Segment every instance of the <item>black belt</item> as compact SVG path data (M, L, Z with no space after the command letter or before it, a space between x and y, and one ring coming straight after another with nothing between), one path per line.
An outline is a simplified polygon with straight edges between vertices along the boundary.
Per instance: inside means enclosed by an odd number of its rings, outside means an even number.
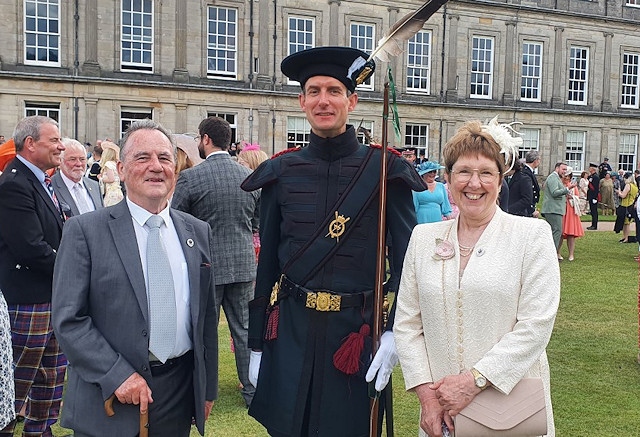
M372 291L348 294L338 294L329 290L310 290L291 281L285 276L283 276L280 283L280 287L278 295L278 301L291 295L298 301L304 302L306 307L318 311L339 311L342 309L352 307L362 307L365 302L365 298L372 294Z
M152 376L158 376L163 374L180 365L185 364L189 361L193 361L193 351L191 350L181 356L169 359L168 359L163 363L159 361L150 361L150 367Z

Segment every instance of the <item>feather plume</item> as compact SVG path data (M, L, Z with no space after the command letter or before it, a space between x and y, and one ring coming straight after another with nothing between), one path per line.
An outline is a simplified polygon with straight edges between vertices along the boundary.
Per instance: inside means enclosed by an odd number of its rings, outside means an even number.
M445 4L448 0L428 0L417 10L405 16L393 25L384 37L378 41L378 45L372 53L369 59L377 59L381 61L387 62L404 51L404 43L416 34L422 28L424 24L441 6Z

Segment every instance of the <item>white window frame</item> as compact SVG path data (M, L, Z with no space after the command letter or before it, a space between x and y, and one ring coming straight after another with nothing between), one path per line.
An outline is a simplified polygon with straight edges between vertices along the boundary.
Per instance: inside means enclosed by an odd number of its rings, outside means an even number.
M543 54L544 47L543 42L535 41L524 41L522 45L521 72L521 89L520 93L522 101L541 102L542 78Z
M640 61L640 54L625 51L623 53L621 79L621 107L626 108L639 109L640 93L639 79Z
M421 30L408 40L407 55L407 93L430 95L431 58L432 52L432 32L429 30Z
M207 11L207 73L208 77L237 80L238 34L238 9L236 8L217 6L208 6ZM214 29L222 29L224 33L211 32L212 27ZM215 20L211 15L215 13ZM224 19L220 19L221 15L224 15ZM222 65L223 68L217 68Z
M574 130L567 130L566 136L564 156L564 160L568 166L571 166L574 172L581 172L584 168L584 161L586 142L586 131Z
M140 108L122 107L120 111L120 121L119 125L120 129L120 138L122 138L124 134L130 125L134 122L141 120L148 119L153 120L153 108Z
M417 149L416 158L418 158L423 150L425 151L425 156L429 157L428 149L430 128L428 124L420 123L405 123L404 147L413 147Z
M51 66L58 67L61 65L60 58L61 51L60 28L61 24L60 19L61 13L61 9L59 0L24 0L24 42L23 46L24 52L24 64L29 65ZM41 55L46 59L40 59ZM32 6L35 10L30 10ZM56 58L56 60L51 60L51 58Z
M33 102L25 101L24 115L25 117L38 115L39 116L45 116L55 120L60 124L60 103L55 102L51 103L47 102Z
M569 53L568 84L568 92L567 103L575 105L587 105L588 99L589 60L590 52L589 47L583 46L577 46L571 45Z
M375 24L353 21L349 24L350 47L358 49L368 54L372 52L375 47L376 39L375 28ZM374 73L365 81L356 87L357 90L374 90Z
M494 58L495 38L484 36L472 36L471 59L470 86L470 98L485 99L492 99L492 92L494 69Z
M305 117L293 116L287 116L287 148L304 147L308 145L310 140L310 132L311 126Z
M373 120L359 119L350 119L349 124L353 125L359 142L362 144L370 144L363 132L358 132L358 129L361 127L366 130L367 130L371 139L375 141L374 138L374 128L375 124Z
M312 17L292 14L288 16L287 21L287 56L301 51L315 47L315 17ZM287 84L292 85L297 85L300 83L298 82L287 78ZM304 29L299 31L299 25L304 23ZM291 25L295 23L295 27Z
M153 74L154 56L154 0L121 0L121 52L120 67L121 71L132 71L149 74ZM144 60L148 54L148 61ZM125 32L125 29L130 29L130 31ZM138 6L140 10L134 10Z
M633 172L636 168L636 159L638 151L638 133L622 133L620 136L620 140L618 158L618 168L621 168L626 171Z
M625 5L625 6L636 7L640 7L640 0L626 0Z
M519 149L519 158L524 159L527 152L535 150L536 151L540 151L540 129L528 128L520 128L518 131L523 141L523 142ZM537 174L537 167L535 172Z
M238 113L221 112L211 111L207 111L207 117L217 117L223 119L229 123L231 131L231 143L235 143L239 141L237 133L238 129Z

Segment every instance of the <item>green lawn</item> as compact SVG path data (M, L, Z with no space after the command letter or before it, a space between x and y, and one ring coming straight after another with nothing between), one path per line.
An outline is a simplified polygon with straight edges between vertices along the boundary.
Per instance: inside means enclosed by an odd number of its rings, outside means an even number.
M632 259L638 250L637 244L618 244L619 235L610 231L590 232L576 242L575 261L561 263L562 285L561 301L554 331L548 350L552 379L552 396L558 437L596 436L601 437L640 436L640 366L637 361L638 355L638 264ZM228 328L222 323L220 331L220 395L207 426L207 436L255 437L268 436L261 426L248 416L239 392L233 356L230 350ZM404 391L400 367L395 370L394 387L395 433L397 437L416 436L418 424L418 405L414 395ZM56 436L65 435L65 430L55 428ZM562 253L567 260L566 243ZM199 435L193 430L192 436Z

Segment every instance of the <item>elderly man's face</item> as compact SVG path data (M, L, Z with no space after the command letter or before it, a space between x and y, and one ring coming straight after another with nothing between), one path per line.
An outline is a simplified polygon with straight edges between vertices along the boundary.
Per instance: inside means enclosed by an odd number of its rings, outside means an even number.
M76 183L82 179L86 170L87 158L85 152L74 147L70 147L65 150L60 168L63 174Z
M166 207L166 203L175 183L175 160L173 147L169 139L161 131L149 129L141 129L130 134L125 147L125 153L118 165L118 169L121 180L125 182L128 198L135 203L150 212L157 213Z

